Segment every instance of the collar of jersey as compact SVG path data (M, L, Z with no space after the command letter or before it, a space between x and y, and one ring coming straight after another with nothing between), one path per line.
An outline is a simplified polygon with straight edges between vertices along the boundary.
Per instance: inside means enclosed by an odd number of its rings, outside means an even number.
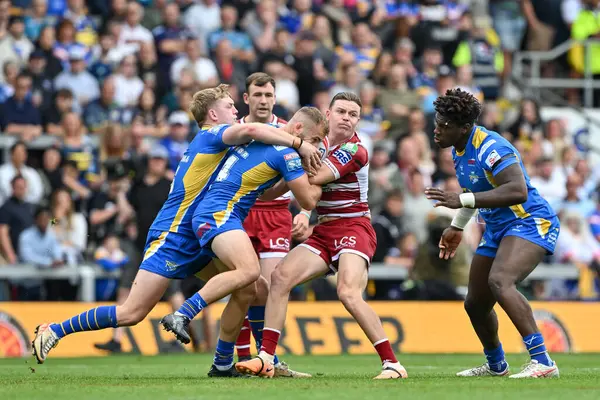
M469 139L467 142L467 144L472 141L472 138L474 133L478 127L477 125L474 125L470 134ZM457 156L463 156L465 153L467 145L466 147L465 145L465 149L464 149L461 151L455 150Z

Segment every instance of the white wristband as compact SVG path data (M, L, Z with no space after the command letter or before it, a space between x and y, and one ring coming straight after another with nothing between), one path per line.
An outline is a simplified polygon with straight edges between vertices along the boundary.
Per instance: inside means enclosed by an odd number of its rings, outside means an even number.
M466 208L471 208L471 209L475 208L475 197L473 193L463 193L459 195L459 198L462 206Z
M475 213L476 211L475 209L465 208L461 208L457 214L453 219L450 226L463 230L470 220Z
M305 216L309 219L311 218L311 214L310 213L305 211L302 211L298 214L301 214Z

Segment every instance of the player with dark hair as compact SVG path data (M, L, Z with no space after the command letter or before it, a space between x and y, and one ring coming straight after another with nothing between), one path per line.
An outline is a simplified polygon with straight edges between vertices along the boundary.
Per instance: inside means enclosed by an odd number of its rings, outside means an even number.
M554 211L531 184L518 151L499 134L476 125L482 106L471 94L459 89L451 89L434 102L436 111L434 141L441 148L453 147L453 156L457 177L463 190L462 194L446 192L435 188L426 188L425 193L428 198L437 202L434 206L461 209L449 227L445 230L439 243L440 257L446 259L453 257L461 240L464 227L477 210L487 226L472 261L465 307L477 335L482 343L487 362L481 366L460 372L457 376L505 376L510 371L498 336L498 322L493 307L498 302L522 336L531 360L521 372L509 377L518 378L559 377L558 367L550 358L528 302L515 285L529 275L546 255L554 252L560 228L559 221Z

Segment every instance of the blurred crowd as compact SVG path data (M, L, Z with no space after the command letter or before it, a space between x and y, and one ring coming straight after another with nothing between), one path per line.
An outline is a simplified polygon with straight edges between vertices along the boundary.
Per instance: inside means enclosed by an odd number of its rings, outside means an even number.
M475 221L469 224L463 245L452 262L437 259L437 241L453 214L452 210L434 209L422 192L428 184L459 192L450 150L439 151L432 142L433 100L447 89L458 86L475 94L485 105L480 124L504 134L521 152L532 182L560 214L563 225L556 255L547 261L575 263L582 271L579 281L536 282L526 289L529 296L540 299L596 299L600 252L600 207L596 199L600 169L572 144L567 125L560 119L542 120L539 103L525 98L516 103L510 95L513 54L521 50L548 50L571 38L596 38L600 33L597 16L599 0L221 0L12 0L0 0L0 128L5 135L18 138L0 167L0 248L4 264L29 263L48 269L94 261L110 272L139 261L149 226L167 196L172 175L197 128L187 109L194 91L228 82L241 117L248 113L243 98L246 76L260 70L275 77L277 102L274 113L285 120L301 106L310 104L325 110L333 94L345 90L359 94L364 105L358 131L370 154L370 203L379 244L374 261L410 271L405 282L378 281L369 285L368 295L375 299L452 298L467 280L470 255L477 245L485 225ZM73 300L77 290L71 281L11 280L0 297L18 300ZM583 76L585 55L578 46L557 62L542 65L544 76ZM114 300L118 281L107 279L97 282L97 300ZM298 298L327 297L317 287L296 291ZM600 47L592 46L592 74L600 74ZM572 104L579 104L581 95L576 89L565 93ZM35 144L47 136L53 144L41 150Z

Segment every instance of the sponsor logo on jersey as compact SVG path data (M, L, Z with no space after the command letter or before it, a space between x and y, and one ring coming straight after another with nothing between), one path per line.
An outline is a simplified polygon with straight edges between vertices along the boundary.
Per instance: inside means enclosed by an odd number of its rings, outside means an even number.
M340 148L333 153L334 158L336 158L342 165L346 165L352 158L352 157L347 151L343 150Z
M286 160L286 166L289 172L290 171L294 171L299 169L303 167L302 166L300 158L293 158L295 159Z
M281 151L288 148L287 146L273 145L273 146L277 151Z
M344 150L348 152L353 155L358 151L358 145L355 143L345 143L339 148L342 150Z
M490 140L482 146L479 152L478 157L479 161L481 161L484 153L492 144L496 143L496 139L492 139Z
M17 357L22 357L30 354L29 345L30 341L27 334L18 321L14 319L11 315L0 311L0 358Z
M469 179L472 184L476 184L479 180L479 177L473 172L469 175Z
M499 161L501 157L500 156L497 152L496 150L493 150L487 157L485 161L486 165L490 168L492 168L495 164L495 163Z
M284 159L287 160L289 160L299 158L299 155L296 153L291 153L284 155Z

